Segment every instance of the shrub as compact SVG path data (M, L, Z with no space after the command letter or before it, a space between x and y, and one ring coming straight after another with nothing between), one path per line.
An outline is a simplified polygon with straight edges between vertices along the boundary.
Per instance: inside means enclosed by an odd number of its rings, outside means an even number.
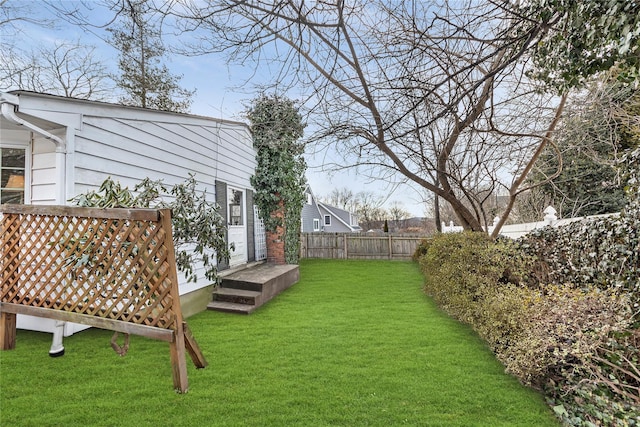
M623 172L629 202L619 216L600 218L572 223L558 228L546 227L532 232L518 240L520 248L527 253L537 258L535 273L537 280L542 283L552 282L558 284L570 282L586 290L594 286L604 290L614 289L629 295L637 313L640 309L640 146L625 155Z
M413 261L419 262L422 257L426 254L431 244L431 239L426 238L428 239L422 239L418 245L412 256Z
M482 307L478 302L501 283L518 282L518 277L523 277L525 261L523 257L519 257L512 242L505 240L495 242L483 233L464 232L440 234L433 238L426 255L421 258L420 264L426 276L425 291L450 314L461 321L474 325L482 315Z
M225 238L226 224L219 212L220 208L217 204L207 200L206 192L196 191L195 175L191 174L189 178L183 182L172 187L170 191L159 181L154 181L147 178L143 180L134 187L133 191L108 177L101 185L98 191L90 191L78 195L69 201L76 205L85 207L118 208L128 207L135 208L169 208L172 212L173 241L176 252L177 269L183 273L189 282L197 281L197 269L199 265L203 266L205 278L216 284L220 281L217 271L217 259L229 259L229 250ZM162 200L168 195L173 199L169 204Z
M609 217L576 222L557 228L547 227L534 231L518 240L518 244L523 251L537 259L537 280L542 283L553 283L560 284L570 282L584 289L596 286L602 290L617 289L636 296L635 304L640 303L640 225L639 210L624 211L619 217Z
M612 333L625 330L629 325L631 311L626 297L595 289L584 291L566 286L549 285L540 290L531 290L526 303L526 316L521 317L523 324L519 325L522 329L521 339L514 342L500 355L508 370L513 373L526 383L542 389L549 380L556 383L562 380L575 384L579 382L580 375L596 354L597 350L608 342Z
M478 309L482 314L476 321L474 328L487 343L501 360L505 357L506 352L517 343L525 339L528 332L525 327L531 309L534 301L534 291L524 286L508 283L504 285L485 288L483 298L478 303Z
M525 383L543 390L567 424L586 425L588 421L594 425L625 425L640 415L637 410L640 400L632 395L637 392L637 377L629 376L635 366L616 366L614 359L621 361L628 352L616 352L614 348L620 349L622 343L618 341L618 336L626 334L632 318L628 296L595 289L585 291L567 286L550 285L537 292L531 302L518 340L497 354L508 370Z
M486 235L469 233L439 235L415 251L426 278L425 290L451 315L470 324L486 340L509 371L525 383L544 391L555 412L569 425L592 426L597 425L640 426L640 147L624 156L627 167L624 174L629 202L619 216L572 223L562 227L536 230L513 244L505 241L491 242Z
M523 251L521 245L505 240L494 242L482 233L455 233L435 236L427 245L427 253L420 258L420 265L426 277L425 291L452 316L471 325L490 346L508 370L524 383L544 391L549 401L565 423L573 425L640 425L640 395L640 371L638 367L640 334L634 323L632 304L638 297L628 292L629 286L606 286L606 281L595 287L584 280L576 285L570 281L548 285L535 279L569 277L569 273L554 271L558 259L564 259L573 268L571 251L560 245L552 249L546 248L544 238L537 241L538 254L555 253L555 262L534 258Z

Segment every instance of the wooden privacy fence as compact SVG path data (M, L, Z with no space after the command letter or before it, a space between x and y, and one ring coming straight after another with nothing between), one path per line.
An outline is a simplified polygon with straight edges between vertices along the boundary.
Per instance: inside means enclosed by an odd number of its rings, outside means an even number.
M0 349L6 350L15 348L16 313L78 323L123 333L140 335L168 342L175 390L184 393L188 388L185 349L198 368L204 368L207 363L182 316L172 235L170 211L149 209L105 209L52 206L2 205L0 209L0 265L1 269L0 320Z
M320 233L301 233L301 258L353 259L389 259L406 260L411 258L419 244L427 236L395 234L374 235L370 234L335 233L318 232Z

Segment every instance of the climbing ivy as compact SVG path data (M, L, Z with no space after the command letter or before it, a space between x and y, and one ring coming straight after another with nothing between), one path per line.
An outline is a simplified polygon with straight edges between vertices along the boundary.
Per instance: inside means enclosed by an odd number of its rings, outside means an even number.
M169 208L172 212L173 241L176 252L177 269L185 274L189 282L198 281L194 265L199 262L204 266L206 279L218 284L217 266L216 259L229 258L229 252L224 235L226 228L224 218L219 214L219 205L206 199L206 192L197 192L195 177L191 174L187 180L174 186L169 190L158 180L144 179L131 190L108 177L101 185L98 191L90 191L78 195L69 201L79 206L107 208ZM173 196L171 202L162 201L165 195Z
M260 214L268 231L276 232L280 226L284 228L285 259L287 263L297 263L299 255L299 234L302 208L304 199L304 192L306 163L303 157L304 145L301 141L305 125L295 101L275 95L262 95L253 100L247 111L254 146L257 152L257 169L250 181L255 190L254 201L259 208ZM275 214L282 209L283 218Z

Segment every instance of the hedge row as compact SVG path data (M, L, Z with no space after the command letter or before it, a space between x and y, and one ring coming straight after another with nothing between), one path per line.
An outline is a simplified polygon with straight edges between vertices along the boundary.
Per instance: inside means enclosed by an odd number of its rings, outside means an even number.
M507 239L492 240L482 233L466 233L443 234L424 242L416 256L426 276L425 290L452 316L471 325L492 348L507 370L523 382L544 392L557 414L567 425L640 425L640 378L638 316L638 266L638 229L640 225L637 214L627 214L595 227L579 225L566 232L547 230L518 242ZM580 233L592 233L594 229L611 237L610 243L604 244L601 239L584 238Z

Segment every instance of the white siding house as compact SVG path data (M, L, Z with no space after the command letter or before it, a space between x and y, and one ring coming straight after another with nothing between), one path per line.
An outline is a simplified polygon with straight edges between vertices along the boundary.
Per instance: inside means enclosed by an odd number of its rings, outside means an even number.
M68 200L81 193L96 189L108 176L131 188L145 178L160 179L169 187L182 182L194 173L199 190L206 191L208 199L219 202L228 224L228 242L236 246L229 263L231 267L255 260L255 249L253 196L250 180L256 166L255 155L248 126L243 123L199 116L166 112L22 91L0 93L0 154L2 158L2 178L0 182L0 196L2 203L13 202L32 204L69 204ZM181 282L180 294L186 296L210 286L201 273L196 283Z

